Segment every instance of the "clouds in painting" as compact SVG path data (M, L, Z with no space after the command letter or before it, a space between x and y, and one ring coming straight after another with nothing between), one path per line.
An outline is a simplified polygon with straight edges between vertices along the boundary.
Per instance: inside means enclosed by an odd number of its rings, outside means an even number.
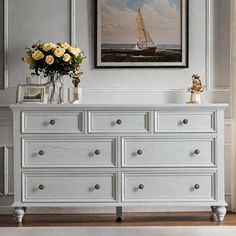
M181 0L101 0L102 26L102 43L128 43L135 44L137 41L137 31L136 24L137 8L140 8L146 25L153 39L156 44L180 44L181 40L181 34L180 30L181 20L180 12L181 4Z

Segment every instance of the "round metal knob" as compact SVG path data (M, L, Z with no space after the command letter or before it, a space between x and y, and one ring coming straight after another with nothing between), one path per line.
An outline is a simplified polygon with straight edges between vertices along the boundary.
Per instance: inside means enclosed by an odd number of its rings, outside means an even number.
M137 153L138 155L142 155L143 151L142 153L142 150L138 150Z
M144 185L142 184L141 184L137 187L141 190L144 189Z
M42 156L43 154L44 156L44 151L42 150L41 150L37 153Z
M94 188L97 190L101 189L100 188L100 185L98 184L96 184Z
M55 125L56 121L55 120L51 120L50 123L51 125Z
M119 125L123 124L122 123L122 120L119 119L115 122Z
M39 185L39 187L37 187L41 190L42 190L44 189L44 185Z
M197 184L193 187L198 190L199 188L200 190L200 185L198 184Z
M96 150L94 153L97 155L100 155L100 150Z
M183 124L187 125L189 121L186 119L184 119L183 122Z
M200 154L200 150L196 149L194 152L194 154L199 155Z

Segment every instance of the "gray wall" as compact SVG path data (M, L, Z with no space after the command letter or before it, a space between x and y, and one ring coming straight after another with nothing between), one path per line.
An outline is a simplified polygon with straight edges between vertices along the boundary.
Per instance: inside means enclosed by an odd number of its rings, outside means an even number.
M230 32L229 28L230 14L230 0L190 0L190 17L189 21L190 27L190 67L185 69L93 69L93 44L94 40L93 23L93 17L94 0L6 0L8 4L7 16L9 21L8 28L8 55L7 59L9 83L8 89L0 92L0 104L6 104L15 103L16 85L25 82L25 78L30 72L26 65L20 61L25 47L40 39L44 41L69 41L74 39L76 45L84 50L87 58L82 68L84 72L81 85L83 89L83 102L88 103L156 103L185 102L190 98L185 89L191 84L191 77L193 73L199 73L207 87L207 91L203 96L204 102L225 102L231 104L230 61ZM230 200L231 193L230 186L231 142L231 108L226 111L226 141L225 145L226 157L226 190L228 203ZM0 112L0 146L7 148L12 146L12 130L10 113L6 109ZM0 205L3 205L12 198L8 196L0 198ZM3 27L2 11L3 0L0 0L1 5L0 12L0 21ZM0 74L3 74L3 55L0 59ZM3 47L3 40L0 36L0 54ZM0 86L1 88L5 77L0 76ZM71 9L72 3L75 3L75 8ZM0 27L1 36L4 28Z

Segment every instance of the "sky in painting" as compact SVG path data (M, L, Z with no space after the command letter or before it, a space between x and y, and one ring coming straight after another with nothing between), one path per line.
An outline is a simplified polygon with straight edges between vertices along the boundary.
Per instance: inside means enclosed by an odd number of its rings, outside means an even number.
M144 19L145 24L148 29L151 36L155 44L181 44L181 34L180 30L181 20L180 10L181 6L181 0L101 0L101 5L102 33L102 43L119 44L127 43L128 44L136 44L138 36L136 24L137 9L140 8Z

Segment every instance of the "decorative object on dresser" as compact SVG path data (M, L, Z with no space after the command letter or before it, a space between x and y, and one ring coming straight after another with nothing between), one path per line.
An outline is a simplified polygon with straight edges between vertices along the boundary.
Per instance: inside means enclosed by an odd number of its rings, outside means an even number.
M14 205L17 222L21 222L27 207L71 207L114 206L117 210L117 220L122 221L122 206L157 206L170 208L179 207L189 207L193 209L199 207L211 207L213 212L217 216L219 221L223 221L226 211L224 183L224 109L228 106L224 104L192 105L187 104L139 105L55 105L51 104L45 105L16 104L12 106L14 121Z
M34 74L38 76L43 75L44 77L48 77L48 84L49 86L48 91L49 95L48 98L50 103L62 103L62 93L63 85L62 87L63 79L62 81L63 76L77 77L78 71L81 65L85 58L84 54L79 48L73 47L67 43L42 43L40 42L33 45L32 48L27 48L27 55L22 60L29 64L30 69L34 70Z
M74 86L70 91L70 103L77 104L81 103L82 99L82 88L79 88L80 78L80 76L84 73L80 71L80 67L78 67L73 76L72 82Z
M200 96L203 91L204 91L204 87L205 87L202 83L201 79L200 81L200 76L197 74L193 74L192 79L192 85L189 89L188 87L188 92L192 92L191 93L190 101L186 103L195 104L201 104L201 96Z
M47 102L46 86L44 85L18 85L17 92L17 103L37 103L46 104Z
M118 67L122 68L147 67L180 67L184 68L188 67L188 0L179 0L174 2L158 0L154 1L135 1L119 0L119 4L114 0L104 1L96 0L95 13L95 33L96 37L95 48L95 67L100 68L114 68Z

